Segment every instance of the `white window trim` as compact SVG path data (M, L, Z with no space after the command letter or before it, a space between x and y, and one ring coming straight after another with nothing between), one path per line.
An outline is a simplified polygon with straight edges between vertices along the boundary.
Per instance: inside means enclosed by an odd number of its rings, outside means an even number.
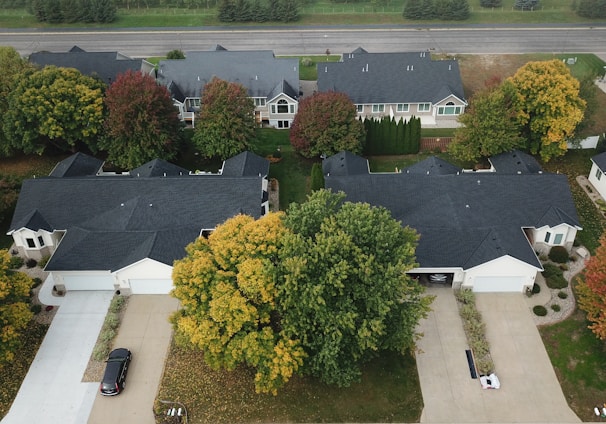
M396 107L396 111L399 112L409 112L410 108L410 106L408 103L404 103L402 104L397 104Z
M417 106L418 113L419 112L429 112L431 109L431 103L419 103Z
M373 104L372 107L372 113L384 113L385 109L385 104Z

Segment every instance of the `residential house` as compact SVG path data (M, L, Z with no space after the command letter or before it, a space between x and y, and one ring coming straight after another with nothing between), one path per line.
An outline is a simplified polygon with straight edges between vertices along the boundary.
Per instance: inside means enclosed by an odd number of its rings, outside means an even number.
M342 152L325 160L323 166L326 187L336 192L344 191L348 201L365 202L389 209L395 219L416 230L421 235L416 252L418 267L409 272L416 277L426 280L432 274L444 274L447 286L469 288L477 292L523 292L533 286L537 273L543 270L538 254L547 253L554 246L563 246L570 251L577 232L581 228L566 176L542 172L529 156L521 152L515 151L492 158L492 172L467 172L441 159L432 157L395 173L370 173L366 160L346 152Z
M215 77L227 81L241 84L247 89L249 97L254 101L256 123L283 129L290 128L298 109L299 87L299 63L297 58L276 58L272 51L229 51L218 45L214 50L209 51L187 52L185 59L164 60L159 63L157 74L158 81L168 88L179 111L179 115L182 120L194 126L197 113L200 109L202 92L205 85Z
M257 218L268 212L267 179L269 168L268 161L249 152L244 152L224 162L222 169L217 173L190 173L185 169L158 159L125 173L104 172L100 160L78 153L59 163L48 177L29 179L24 181L8 233L13 237L15 247L24 257L38 259L50 255L46 268L59 290L118 290L125 294L162 294L170 292L173 286L171 277L173 262L185 256L185 247L198 237L208 235L217 225L238 214L246 214Z
M115 81L118 75L130 71L138 71L148 75L153 75L154 69L154 65L143 59L134 59L122 54L118 52L88 52L76 46L75 46L67 52L40 52L32 53L29 57L29 61L41 67L53 65L54 66L68 68L75 68L85 75L97 77L108 85Z
M363 119L388 117L397 120L408 120L413 116L420 118L422 127L440 127L453 128L458 127L457 117L463 113L467 104L464 94L458 63L455 59L434 60L429 52L377 53L370 53L359 47L351 53L343 54L340 62L326 62L317 65L318 77L318 91L323 92L332 91L346 93L356 106L359 117Z
M593 156L591 159L592 164L588 179L589 181L597 191L603 199L606 199L606 176L604 175L606 172L606 152Z

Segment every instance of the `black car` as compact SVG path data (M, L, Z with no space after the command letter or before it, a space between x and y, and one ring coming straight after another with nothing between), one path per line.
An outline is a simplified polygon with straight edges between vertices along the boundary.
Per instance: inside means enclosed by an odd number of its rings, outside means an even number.
M127 349L123 348L119 348L112 351L109 355L103 379L100 385L100 394L107 396L111 396L119 394L124 389L127 372L132 356L131 352Z

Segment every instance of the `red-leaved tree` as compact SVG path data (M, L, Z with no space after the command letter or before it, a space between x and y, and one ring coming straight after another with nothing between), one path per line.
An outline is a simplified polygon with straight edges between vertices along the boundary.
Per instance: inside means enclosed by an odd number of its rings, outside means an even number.
M128 71L124 74L119 75L114 83L107 90L105 100L108 112L105 124L106 135L99 144L99 148L108 152L108 160L119 167L131 169L156 158L168 160L172 158L178 150L182 135L182 126L168 90L163 86L158 85L153 77L132 71Z
M323 154L331 155L343 150L355 153L362 153L363 143L365 139L365 130L362 122L358 120L356 108L346 94L334 92L320 92L302 100L299 104L299 108L292 125L290 133L290 141L295 150L303 156L308 158L317 157Z
M577 285L579 307L586 312L588 321L592 323L588 328L600 339L606 340L606 232L600 237L600 244L595 253L588 262L584 274L584 279Z

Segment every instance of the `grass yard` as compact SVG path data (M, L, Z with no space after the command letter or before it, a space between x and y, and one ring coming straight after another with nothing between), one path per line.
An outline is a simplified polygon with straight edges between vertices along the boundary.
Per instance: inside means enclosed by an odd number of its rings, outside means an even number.
M545 346L555 370L568 403L572 410L584 421L597 421L593 411L594 406L602 406L606 400L606 344L598 339L587 327L588 323L583 312L577 309L566 321L550 326L539 328Z
M15 398L23 380L46 334L48 327L47 325L38 324L32 321L27 329L23 332L22 341L22 347L16 351L14 360L0 368L0 420L7 414Z
M317 81L317 65L322 63L329 62L337 62L341 60L341 56L332 54L330 55L319 55L297 56L280 56L283 57L292 57L299 58L299 76L300 80L307 81ZM306 60L308 64L304 64L304 60Z
M200 352L182 348L172 344L171 349L157 399L176 401L186 404L191 424L208 423L307 422L418 422L423 406L415 360L409 356L387 355L368 364L364 371L362 382L347 388L328 386L308 378L294 378L275 396L254 394L254 375L251 370L241 367L232 372L214 371L206 365ZM157 404L156 412L162 412L165 408Z

